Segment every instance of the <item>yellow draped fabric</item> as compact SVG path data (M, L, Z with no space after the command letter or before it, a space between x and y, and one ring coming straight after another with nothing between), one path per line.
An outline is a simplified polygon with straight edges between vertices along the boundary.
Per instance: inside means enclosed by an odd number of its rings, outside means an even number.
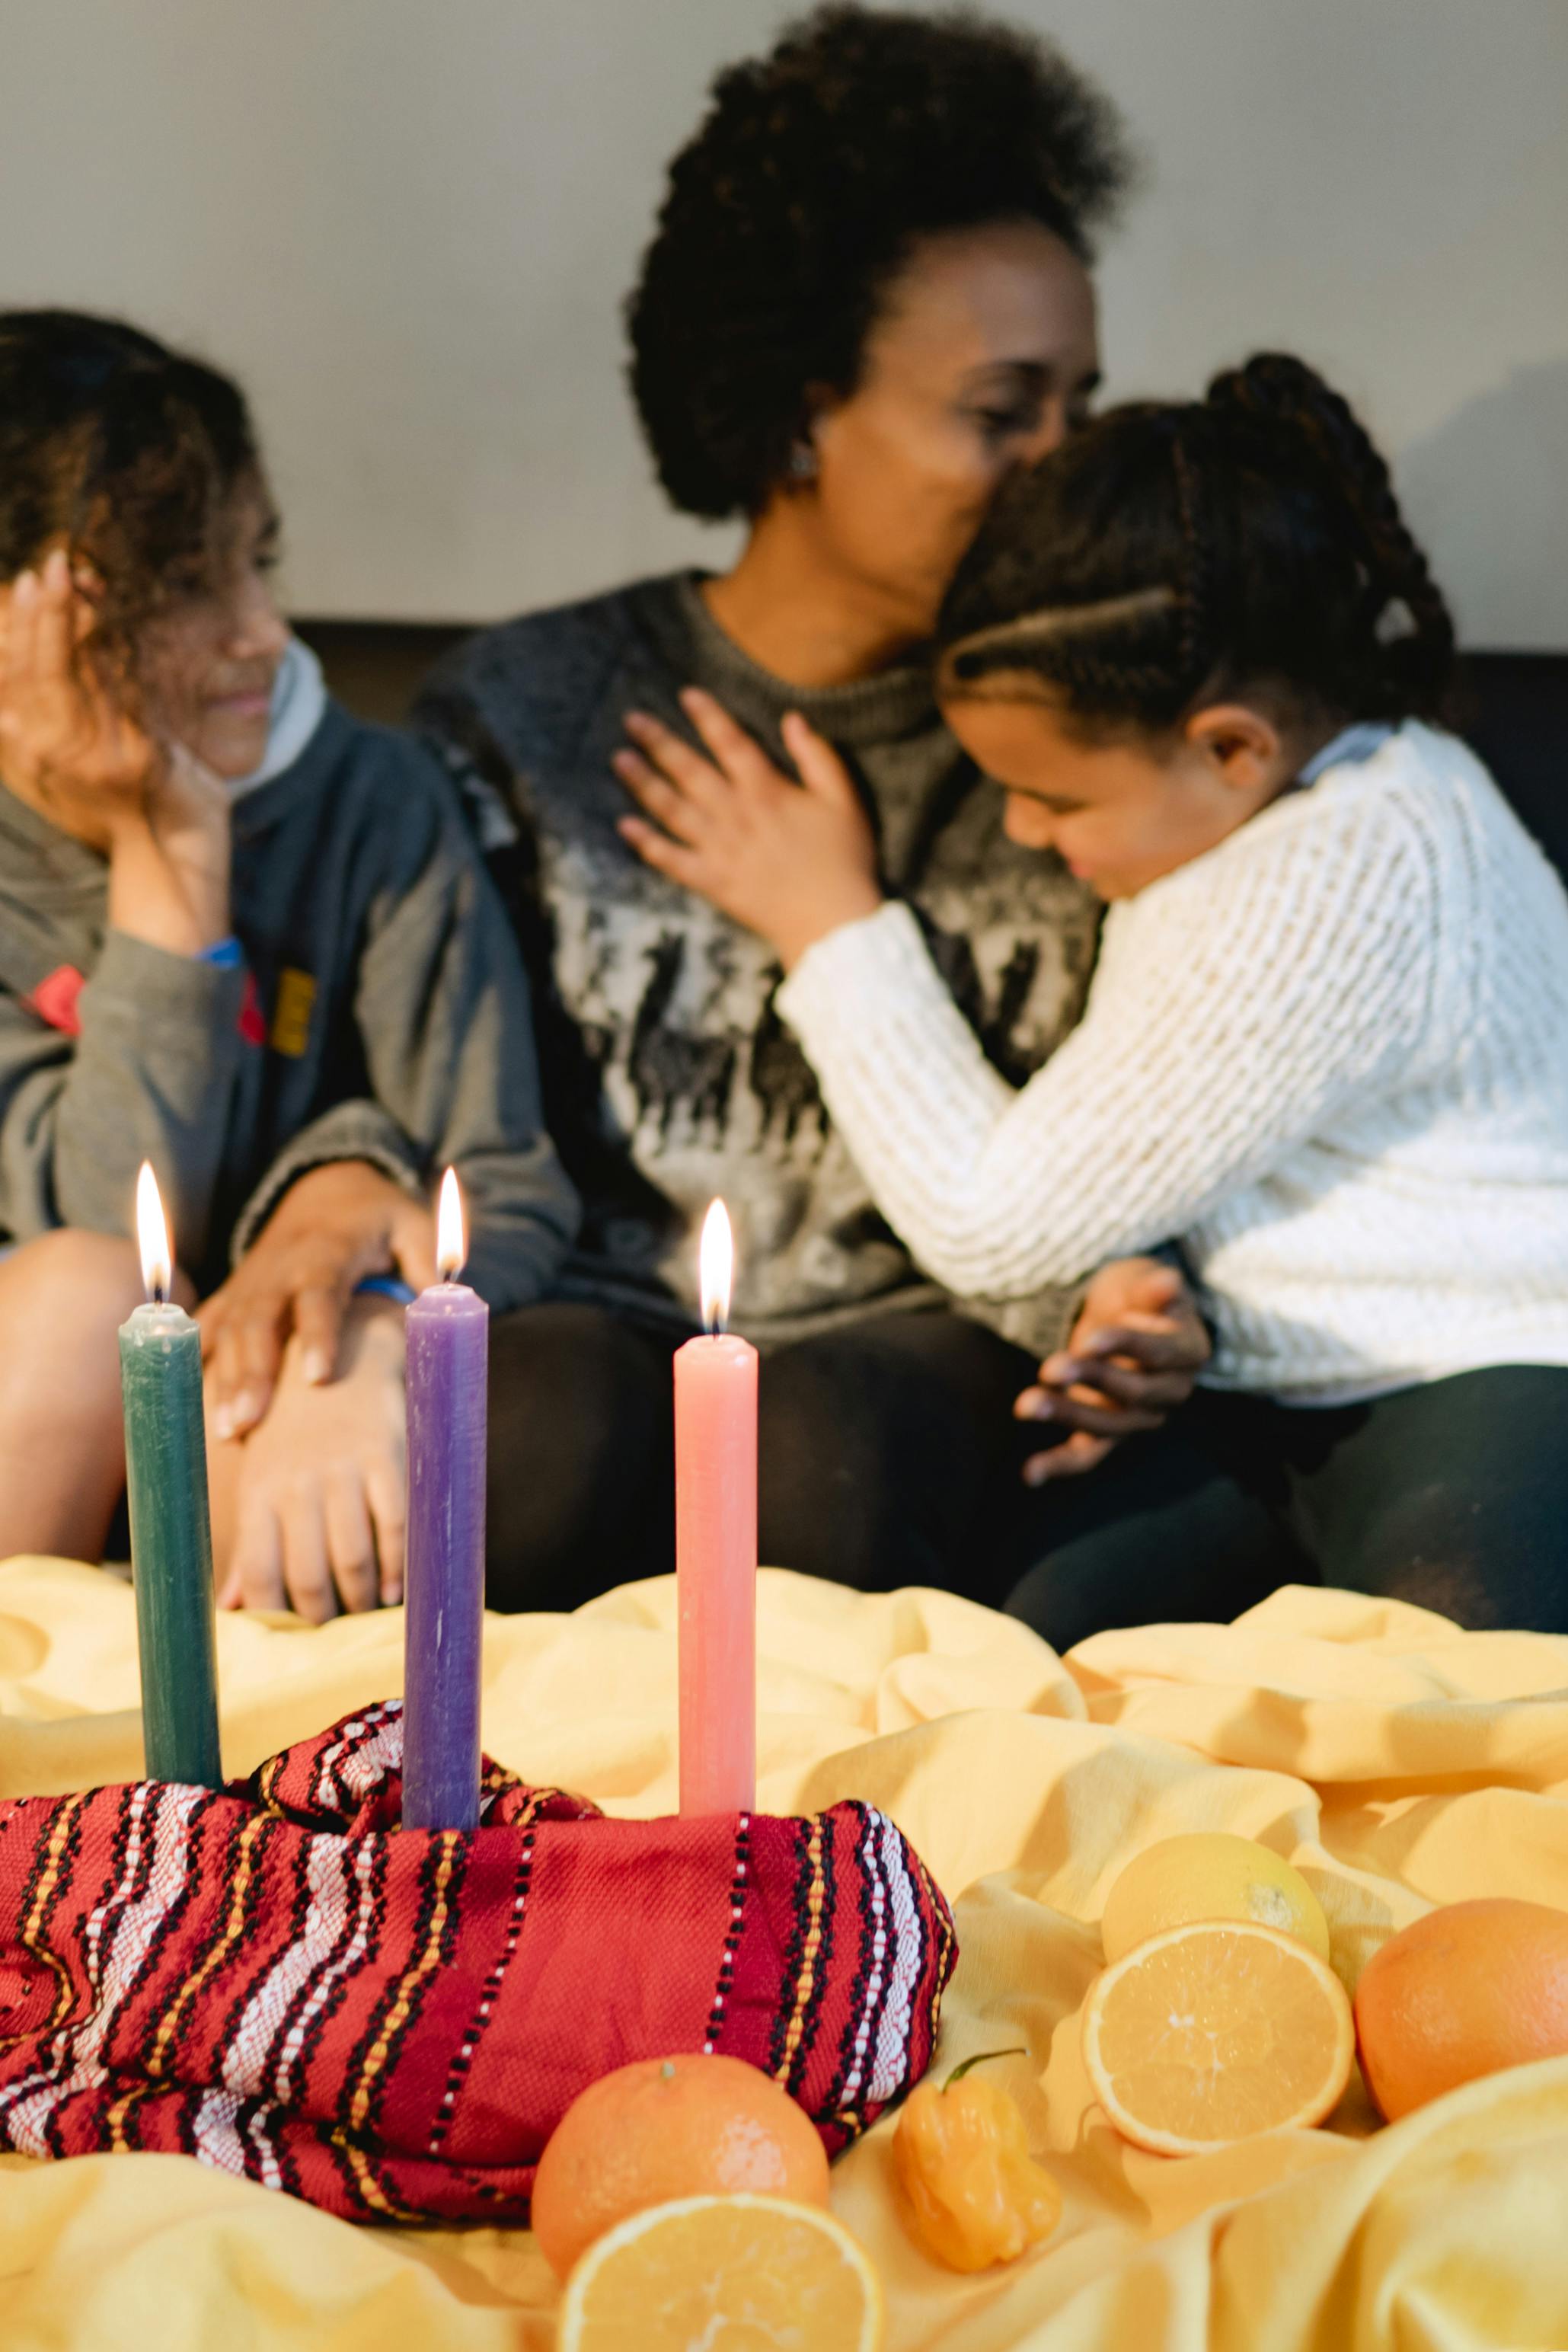
M1142 1846L1179 1831L1221 1827L1262 1840L1296 1862L1322 1900L1346 1982L1384 1937L1437 1903L1500 1893L1568 1906L1568 1640L1463 1633L1437 1615L1337 1592L1286 1589L1231 1626L1158 1627L1097 1637L1063 1663L1018 1624L940 1593L911 1591L871 1599L769 1570L760 1587L760 1803L781 1813L862 1796L894 1815L954 1899L964 1953L947 2000L939 2064L1017 2042L1030 2054L999 2064L1067 2200L1052 2242L1014 2269L962 2280L934 2268L905 2238L889 2189L889 2118L835 2168L833 2202L883 2271L894 2351L1188 2352L1446 2352L1568 2345L1568 2058L1492 2077L1383 2131L1354 2088L1328 2130L1280 2134L1212 2158L1165 2161L1123 2146L1092 2102L1078 2056L1077 2012L1101 1958L1097 1920L1115 1874ZM358 2230L177 2158L131 2156L51 2165L0 2158L0 2342L64 2352L244 2346L247 2352L545 2352L554 2288L527 2233ZM574 1616L487 1621L485 1746L522 1776L580 1790L615 1813L657 1813L674 1801L673 1587L664 1581L621 1589ZM0 1567L0 1793L55 1792L141 1770L131 1596L94 1570L24 1559ZM219 1625L225 1765L235 1773L401 1683L401 1612L304 1629L289 1620L225 1617Z

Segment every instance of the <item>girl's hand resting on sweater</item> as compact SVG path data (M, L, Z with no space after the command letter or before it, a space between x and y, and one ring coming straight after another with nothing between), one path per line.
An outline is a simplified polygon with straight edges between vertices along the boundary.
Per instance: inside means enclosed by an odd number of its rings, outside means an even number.
M341 1328L355 1286L370 1275L395 1273L417 1291L435 1280L434 1232L431 1212L369 1162L338 1161L312 1169L293 1182L235 1273L196 1312L207 1364L206 1392L214 1430L220 1441L244 1435L258 1424L268 1409L286 1344L293 1338L300 1379L308 1388L330 1381L337 1365Z
M220 1607L288 1610L313 1622L398 1601L402 1597L406 1461L403 1314L393 1303L374 1297L353 1300L343 1323L339 1377L323 1389L306 1378L298 1339L289 1341L274 1396L264 1419L245 1441L214 1444L210 1458Z
M690 688L680 700L709 755L706 757L654 718L632 712L624 722L638 749L615 754L614 769L647 815L622 819L621 833L649 865L707 899L773 944L787 970L827 933L876 911L883 901L872 827L852 778L832 747L797 713L785 718L782 732L800 781L785 775L711 695Z
M1110 1263L1092 1276L1067 1349L1041 1363L1039 1384L1022 1392L1013 1407L1019 1420L1047 1423L1069 1433L1061 1443L1026 1461L1021 1475L1030 1486L1095 1468L1123 1437L1159 1427L1169 1412L1186 1402L1211 1349L1208 1335L1180 1272L1158 1260L1136 1258Z

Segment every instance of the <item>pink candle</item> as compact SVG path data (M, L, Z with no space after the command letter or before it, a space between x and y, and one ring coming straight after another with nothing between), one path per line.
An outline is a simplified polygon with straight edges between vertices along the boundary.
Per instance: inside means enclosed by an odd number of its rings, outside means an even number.
M701 1286L707 1335L687 1342L674 1356L677 1594L679 1624L679 1803L684 1816L753 1810L756 1769L757 1350L725 1329L731 1286L732 1239L724 1204L715 1201L704 1227L701 1254Z

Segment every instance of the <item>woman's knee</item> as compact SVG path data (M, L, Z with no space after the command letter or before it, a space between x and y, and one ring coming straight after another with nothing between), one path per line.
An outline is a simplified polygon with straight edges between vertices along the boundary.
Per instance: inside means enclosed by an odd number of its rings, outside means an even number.
M490 1383L493 1433L568 1467L595 1467L612 1459L619 1443L657 1420L662 1428L670 1423L670 1376L650 1343L604 1310L567 1302L549 1302L500 1318L492 1333Z
M865 1383L862 1370L855 1364L853 1348L821 1346L808 1340L780 1349L766 1357L759 1374L759 1412L770 1444L789 1454L821 1455L831 1431L853 1443L858 1433L857 1403L864 1407Z
M942 1444L942 1432L927 1428L917 1382L901 1368L886 1365L848 1334L793 1345L766 1358L760 1372L759 1536L762 1558L771 1563L867 1590L948 1580L952 1571L947 1486L955 1449Z
M496 1325L491 1361L488 1581L489 1605L505 1609L572 1607L611 1584L669 1567L673 1537L673 1419L668 1354L660 1343L601 1309L554 1301L505 1317Z

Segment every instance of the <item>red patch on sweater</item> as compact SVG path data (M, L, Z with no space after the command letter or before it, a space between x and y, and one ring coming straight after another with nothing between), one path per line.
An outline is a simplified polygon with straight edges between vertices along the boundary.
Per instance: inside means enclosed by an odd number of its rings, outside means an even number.
M31 1010L49 1025L68 1035L75 1036L80 1034L78 999L85 983L85 976L71 965L62 964L47 974L26 1001Z
M70 965L61 965L47 974L26 1001L29 1008L49 1025L72 1037L80 1035L79 995L86 983L84 974ZM254 975L248 973L237 1025L244 1042L257 1047L267 1043L267 1026Z
M246 1043L255 1047L267 1043L267 1027L254 974L247 972L244 995L238 1021L239 1033Z

